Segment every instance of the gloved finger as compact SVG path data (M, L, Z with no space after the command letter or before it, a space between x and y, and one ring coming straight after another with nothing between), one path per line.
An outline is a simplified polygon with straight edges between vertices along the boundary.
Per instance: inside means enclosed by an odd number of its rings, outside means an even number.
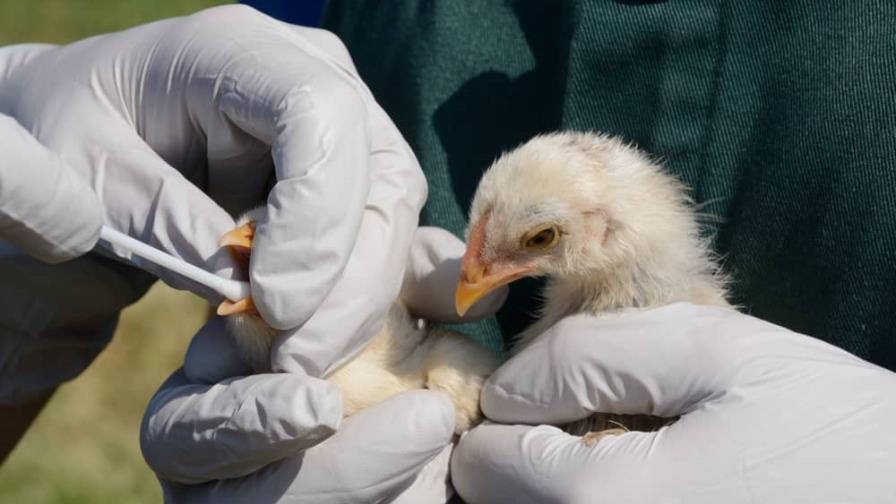
M74 258L87 252L96 244L103 221L102 209L94 192L61 158L44 147L12 118L0 114L0 236L24 252L45 262L54 263Z
M151 468L163 478L185 483L195 483L247 475L270 463L314 446L334 433L341 422L342 406L339 391L333 384L303 375L287 374L263 374L225 380L214 385L195 384L188 381L183 371L179 370L170 377L150 401L141 426L141 446L144 457Z
M442 452L453 436L453 407L445 395L421 390L400 394L347 418L338 432L326 441L302 453L296 453L245 478L212 482L204 485L175 488L175 501L192 502L245 502L362 503L387 502L412 485L421 469Z
M463 318L457 314L454 295L459 276L461 259L465 251L464 243L447 230L435 227L420 227L415 234L401 291L401 298L412 313L428 320L455 323L478 320L492 315L501 307L507 298L508 290L506 286L494 290L483 299L473 305Z
M564 423L583 418L596 411L609 413L640 414L673 417L689 411L697 404L726 390L737 368L731 357L739 354L731 347L755 341L764 332L780 333L783 329L728 309L680 303L650 310L605 315L598 317L579 315L563 319L494 373L483 389L481 404L484 414L495 421L535 423Z
M452 481L455 489L465 502L472 504L527 503L538 504L553 503L620 502L655 502L661 495L654 495L654 500L646 500L642 494L649 494L656 488L663 488L662 475L656 475L648 461L659 433L644 433L632 432L606 439L594 446L586 446L579 437L570 435L553 426L508 425L485 423L471 430L462 437L455 449L451 467Z
M295 332L284 335L275 342L272 358L273 369L291 372L302 371L318 377L341 364L366 344L381 328L387 311L397 298L406 266L408 254L418 222L418 215L426 196L425 180L412 152L383 111L374 103L370 102L369 117L371 128L377 132L372 139L371 153L369 158L372 180L359 231L347 265L333 288L311 318Z
M330 61L351 74L357 75L358 73L350 54L342 41L333 33L328 30L310 27L294 25L289 23L278 21L281 24L282 28L296 38L295 45L302 47L308 47L308 43L320 51L317 55L322 58Z
M264 319L278 329L294 328L306 322L328 294L347 263L358 233L370 189L371 154L377 150L372 134L365 88L357 77L295 45L291 34L278 23L256 12L244 12L241 22L267 39L253 52L230 57L215 81L220 111L241 129L271 146L276 181L268 194L266 220L257 223L250 274L255 305ZM206 28L218 30L216 23L209 23Z
M27 43L23 44L17 44L0 47L0 84L2 84L3 80L21 66L27 63L34 57L40 54L58 47L59 46L53 44L33 43Z
M423 467L414 479L413 483L396 498L390 501L390 504L446 503L455 494L449 479L449 470L454 444L447 444L440 453Z
M143 242L165 251L201 268L229 278L241 275L230 254L217 245L222 234L236 227L233 218L190 181L169 165L133 131L128 130L126 125L116 124L110 119L110 123L98 124L86 142L92 145L104 145L103 159L83 159L82 165L93 163L101 164L91 182L105 208L106 221L110 226ZM213 302L221 301L221 294L106 242L100 242L103 248L156 275L175 288L188 289ZM115 145L105 145L109 138L115 138Z
M252 373L251 365L245 360L242 352L228 332L226 326L226 318L214 316L194 335L187 350L183 366L183 371L189 382L200 384L214 384L233 377L246 376Z

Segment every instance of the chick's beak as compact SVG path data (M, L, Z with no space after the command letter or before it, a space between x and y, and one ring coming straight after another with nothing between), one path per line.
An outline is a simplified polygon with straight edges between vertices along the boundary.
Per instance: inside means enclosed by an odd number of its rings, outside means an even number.
M483 245L485 240L484 232L485 222L480 222L473 228L465 254L462 261L460 276L456 289L455 296L456 311L461 317L479 300L495 289L533 273L535 269L533 265L525 263L519 263L512 260L499 260L489 263L483 263L480 258Z
M495 289L524 277L534 272L534 268L528 265L518 265L511 263L495 263L489 266L483 266L476 260L470 267L462 267L460 278L456 287L455 298L456 310L459 316L464 316L471 306Z

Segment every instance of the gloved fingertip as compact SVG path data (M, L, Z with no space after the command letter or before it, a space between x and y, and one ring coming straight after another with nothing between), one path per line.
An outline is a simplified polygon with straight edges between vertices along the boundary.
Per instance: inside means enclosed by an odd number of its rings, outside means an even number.
M393 500L390 504L412 504L434 502L445 503L449 502L454 494L454 490L449 481L449 468L454 446L450 444L445 444L437 456L429 462L420 470L412 484Z
M225 317L212 317L197 333L192 339L185 355L183 369L189 381L193 383L214 384L230 377L250 375L252 371L249 365L242 357L234 342L227 332Z
M454 438L455 412L453 404L446 394L428 390L411 390L394 396L346 418L336 437L326 443L331 450L335 442L349 446L364 439L369 441L365 449L377 452L392 446L389 450L399 450L403 455L390 461L396 470L403 466L401 472L415 472L440 452ZM377 432L375 439L370 439L370 432Z
M455 409L449 397L444 393L426 390L414 390L403 393L399 396L401 403L396 403L394 407L408 414L410 431L417 433L419 443L420 447L430 446L434 449L439 449L449 442L454 435L455 423Z
M547 425L532 426L485 423L473 429L463 436L456 446L451 467L452 480L456 490L469 503L568 502L583 502L580 489L583 483L598 475L589 472L605 454L606 450L584 444L581 438L564 432L559 428Z
M462 317L462 322L473 322L491 316L499 310L506 301L509 294L509 288L506 286L502 286L489 293L470 308L468 312Z
M450 470L453 485L458 494L468 503L484 503L519 502L521 498L526 502L533 502L525 499L525 487L531 479L531 475L523 474L522 452L517 441L532 427L521 425L507 425L493 424L486 422L462 435L453 453Z
M278 425L269 427L283 430L277 437L283 440L296 439L305 448L315 445L334 434L340 427L343 417L343 402L338 387L331 383L302 375L283 374L296 382L294 386L279 386L280 390L285 391L275 406L281 417Z

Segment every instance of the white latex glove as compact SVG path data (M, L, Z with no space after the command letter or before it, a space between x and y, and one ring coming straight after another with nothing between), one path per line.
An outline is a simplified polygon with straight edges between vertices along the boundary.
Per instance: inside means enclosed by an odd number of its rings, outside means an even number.
M0 114L0 238L11 243L21 250L45 262L55 263L77 257L92 249L98 238L103 221L102 210L93 192L81 178L70 170L64 161L41 145L11 117Z
M258 224L250 272L254 302L267 323L282 330L305 325L305 335L291 340L274 367L317 376L357 352L381 326L385 312L399 291L404 264L426 191L425 180L410 149L359 78L342 43L331 33L284 24L245 6L233 5L206 10L191 16L161 21L59 47L12 46L0 50L0 111L15 118L43 144L60 155L98 194L110 226L224 276L234 275L231 256L217 247L220 236L235 226L231 215L268 200L268 220ZM176 287L193 289L216 302L220 296L136 258L129 258Z
M652 310L599 317L579 316L566 318L496 372L483 392L482 407L488 418L503 423L560 424L582 418L594 411L683 417L672 425L652 433L633 432L603 439L593 448L552 426L486 424L469 431L457 446L452 464L452 479L459 494L469 503L577 503L610 502L641 503L896 503L896 375L823 342L727 309L678 304Z
M331 383L305 375L288 373L245 376L249 371L239 358L235 347L224 332L222 319L217 318L208 323L193 340L182 370L169 378L149 404L140 436L145 460L161 476L168 500L190 502L298 502L307 503L352 502L366 503L390 501L413 503L446 502L451 493L447 478L455 415L447 395L423 390L406 392L342 421L341 402L337 389ZM446 321L458 321L452 302L453 291L465 245L448 232L434 228L422 228L416 233L404 283L403 298L413 311ZM485 316L499 308L507 292L502 289L480 304L470 319Z

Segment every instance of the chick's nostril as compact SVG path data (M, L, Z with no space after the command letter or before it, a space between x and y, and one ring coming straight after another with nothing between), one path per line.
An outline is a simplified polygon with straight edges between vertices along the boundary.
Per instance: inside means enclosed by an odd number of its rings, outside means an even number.
M463 265L461 277L464 282L470 284L478 284L487 273L487 267L476 261L471 261Z

